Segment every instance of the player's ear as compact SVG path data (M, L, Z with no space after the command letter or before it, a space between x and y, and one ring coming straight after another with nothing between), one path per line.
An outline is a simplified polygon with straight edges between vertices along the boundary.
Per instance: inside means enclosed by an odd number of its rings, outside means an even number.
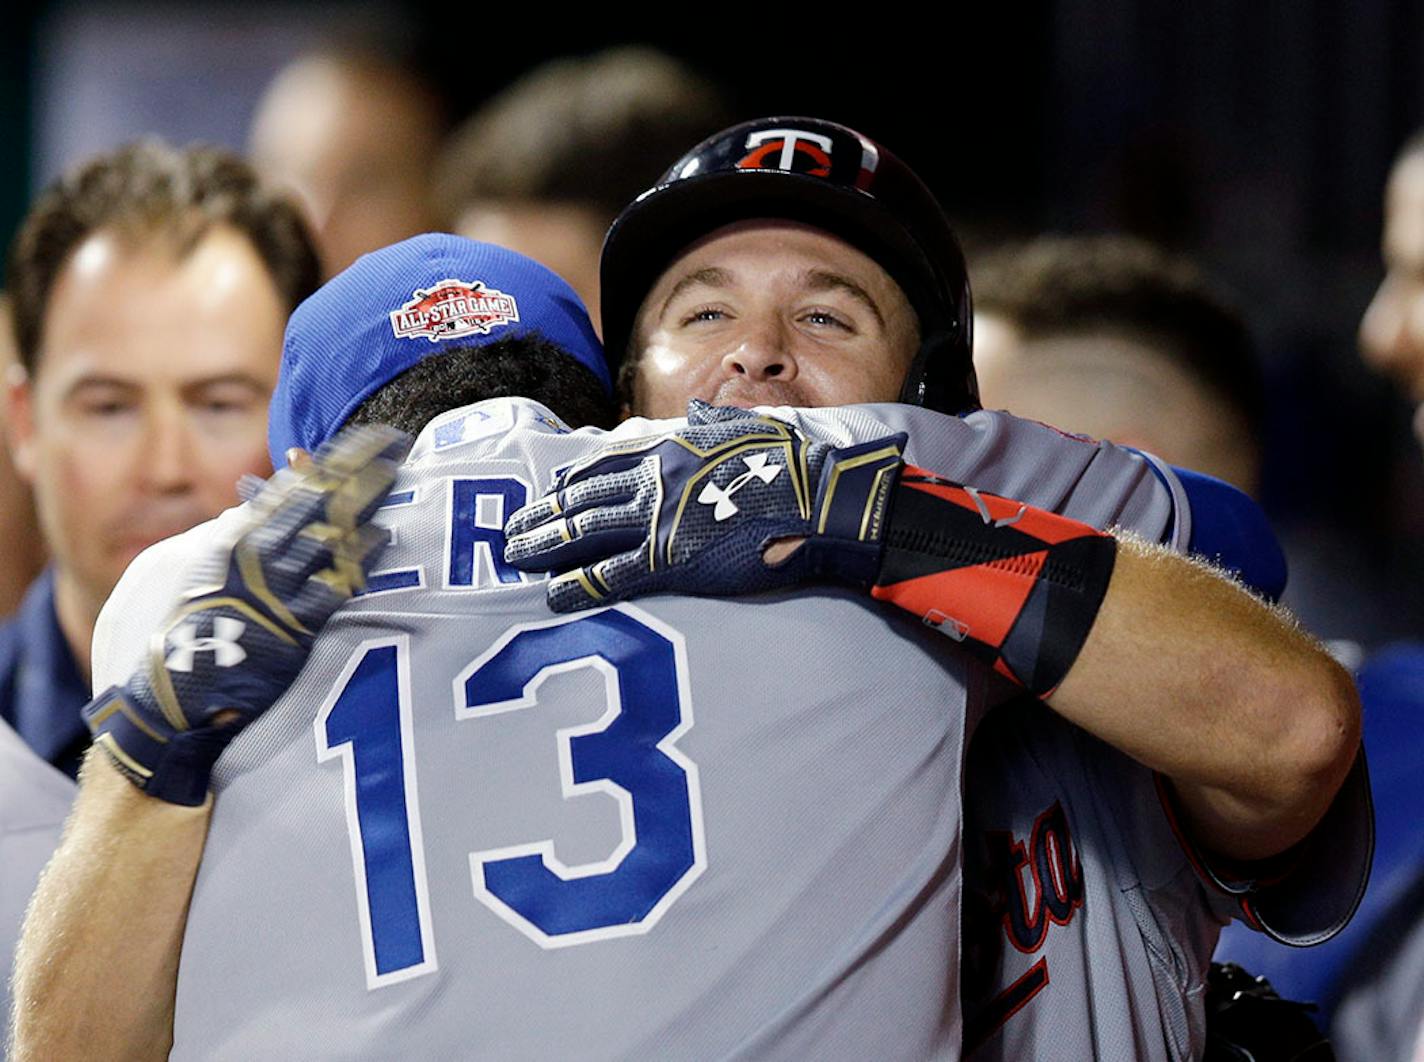
M4 382L3 425L5 441L9 448L12 461L20 477L28 484L33 486L35 458L35 433L33 387L29 373L20 364L10 364L4 368Z
M310 452L300 447L290 447L285 454L286 462L294 471L301 472L310 468L312 464L312 457Z

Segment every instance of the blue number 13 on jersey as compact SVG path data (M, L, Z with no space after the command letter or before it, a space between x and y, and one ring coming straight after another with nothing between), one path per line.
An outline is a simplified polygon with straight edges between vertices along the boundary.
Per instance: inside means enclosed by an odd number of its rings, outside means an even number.
M604 861L573 867L560 862L548 840L470 855L474 896L512 925L547 948L647 932L704 867L697 768L673 746L692 723L681 635L628 605L588 615L512 629L454 679L455 717L466 719L537 707L540 686L550 674L591 667L603 676L607 708L596 722L558 732L565 798L596 792L612 795L621 813L623 840ZM319 759L342 757L346 775L348 817L370 988L434 970L435 958L425 886L410 718L407 646L403 639L364 643L348 662L336 691L316 720Z

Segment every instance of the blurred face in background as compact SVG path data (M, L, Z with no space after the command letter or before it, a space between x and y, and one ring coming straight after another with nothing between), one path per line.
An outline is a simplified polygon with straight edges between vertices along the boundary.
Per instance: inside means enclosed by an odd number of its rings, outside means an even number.
M336 274L362 254L433 228L428 174L444 128L438 103L425 88L397 69L374 62L315 56L299 59L279 74L261 101L252 129L250 151L254 166L267 179L295 193L303 203L321 254L326 277Z
M124 238L102 228L79 244L60 270L46 304L37 360L30 377L17 370L8 392L11 444L17 468L34 489L41 525L55 561L60 619L92 620L129 562L146 546L190 527L237 503L235 483L244 473L267 474L266 431L267 403L276 381L286 314L279 293L250 241L234 230L219 226L208 231L192 248L177 254L166 237Z
M599 305L600 290L599 267L603 239L611 219L588 207L575 203L509 200L476 200L463 207L455 226L456 233L467 238L500 245L540 262L566 280L583 301L596 330L600 330Z
M1383 257L1387 275L1365 313L1360 326L1360 344L1365 360L1378 370L1391 376L1418 407L1414 422L1416 434L1424 444L1424 152L1414 152L1401 158L1393 170L1386 190Z
M1260 455L1246 420L1176 360L1147 339L1124 332L1092 331L1027 336L1014 321L997 313L977 313L974 328L974 362L984 408L1001 409L1069 431L1145 450L1176 465L1206 472L1253 494L1258 487Z
M37 525L30 490L17 474L7 450L0 446L0 544L0 616L7 615L17 607L27 587L43 565L44 549ZM0 374L7 374L18 359L14 346L9 307L4 295L0 293ZM0 403L0 433L3 433L5 418L4 406Z

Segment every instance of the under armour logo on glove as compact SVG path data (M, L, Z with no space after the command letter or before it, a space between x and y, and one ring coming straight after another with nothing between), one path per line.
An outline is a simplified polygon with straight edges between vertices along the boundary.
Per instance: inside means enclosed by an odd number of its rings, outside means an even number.
M314 456L309 468L281 470L256 493L247 485L246 521L235 541L216 550L207 568L197 573L153 642L147 659L122 687L111 687L83 709L96 743L131 782L151 795L177 804L196 805L204 801L213 764L236 734L280 698L301 671L318 631L333 613L365 585L365 577L390 535L369 521L387 495L410 441L405 435L383 426L346 430Z
M714 504L714 519L719 522L729 518L740 511L732 500L732 496L754 478L765 484L771 483L780 471L780 466L768 466L769 456L765 453L757 453L743 458L748 470L734 479L724 489L715 483L708 483L697 498L700 504Z
M192 672L195 654L202 652L213 652L217 667L231 667L240 663L248 656L238 641L247 626L243 621L228 616L218 616L213 623L214 636L199 639L197 624L184 623L170 633L168 640L175 646L165 660L165 666L171 671Z
M506 526L506 561L523 569L561 571L547 586L552 609L564 612L653 592L743 593L788 586L814 577L867 585L879 570L886 503L902 466L903 434L841 449L810 439L783 421L737 409L722 409L691 402L687 427L665 435L619 443L563 472L550 494L513 514ZM787 561L772 567L762 557L769 544L782 539L804 540Z

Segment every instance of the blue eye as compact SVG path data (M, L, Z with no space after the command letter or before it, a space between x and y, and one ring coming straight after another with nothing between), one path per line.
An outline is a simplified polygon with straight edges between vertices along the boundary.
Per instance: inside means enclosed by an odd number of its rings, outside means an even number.
M824 310L814 310L806 312L803 319L812 325L836 328L849 331L850 326L833 314Z
M715 307L700 307L685 316L683 323L689 324L701 321L714 321L724 319L727 315L722 309Z

